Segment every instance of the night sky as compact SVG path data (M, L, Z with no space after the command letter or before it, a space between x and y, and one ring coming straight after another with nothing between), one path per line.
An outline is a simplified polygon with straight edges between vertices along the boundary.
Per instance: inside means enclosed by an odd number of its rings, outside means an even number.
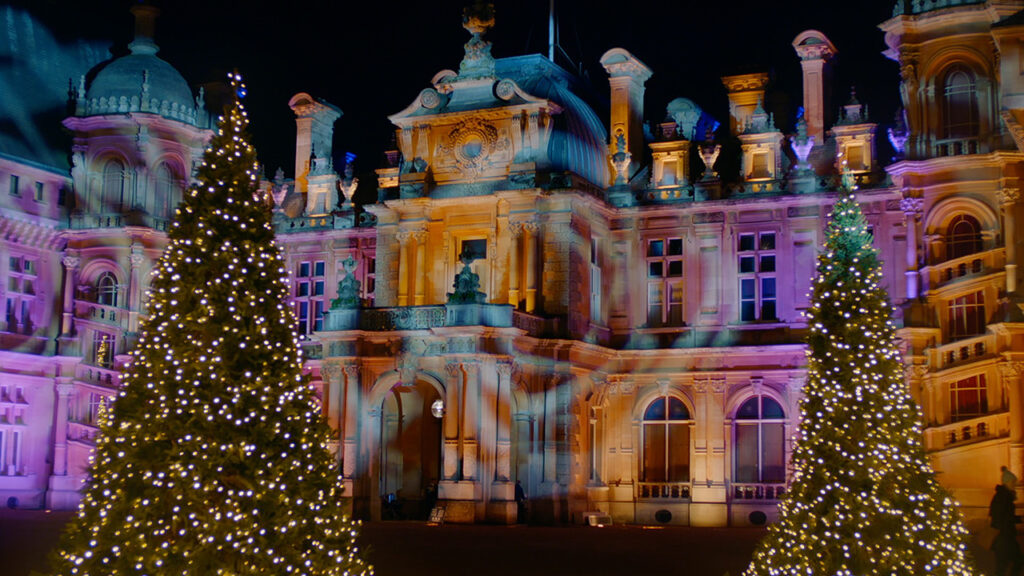
M357 169L361 174L383 165L382 153L394 131L386 117L407 107L438 70L458 68L468 34L461 27L461 11L466 1L413 2L308 0L272 3L275 7L258 7L246 0L163 0L157 24L159 55L178 69L194 89L205 83L212 94L229 70L236 68L246 77L253 139L269 175L280 165L290 177L294 163L294 116L286 104L292 95L302 90L337 105L345 113L335 126L335 158L348 150L358 154ZM610 47L623 46L653 69L645 102L647 120L660 121L671 98L688 96L718 120L727 123L727 99L719 77L730 74L770 71L774 87L767 100L780 128L789 132L802 97L799 61L790 43L804 29L815 28L825 33L836 46L833 109L846 102L850 87L855 85L859 99L869 105L873 122L890 125L898 102L898 72L896 64L880 55L885 46L878 24L890 17L894 0L877 0L855 4L816 0L754 2L750 0L691 2L583 0L556 0L561 44L575 64L562 57L559 64L581 70L594 87L596 112L607 122L607 76L597 60ZM30 11L62 41L83 38L109 42L114 55L124 54L133 32L133 20L125 0L38 0L14 4ZM547 52L548 0L496 0L496 27L487 35L495 57Z

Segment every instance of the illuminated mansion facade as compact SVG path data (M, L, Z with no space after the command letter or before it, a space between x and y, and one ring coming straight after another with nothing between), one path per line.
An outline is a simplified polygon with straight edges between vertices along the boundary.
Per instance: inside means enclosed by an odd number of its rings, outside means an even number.
M1024 479L1024 317L1019 306L1016 248L1024 235L1019 192L1024 167L1024 0L898 0L892 18L881 24L890 58L898 63L903 112L894 126L882 128L854 97L832 119L824 82L837 48L820 32L808 29L791 42L803 71L803 113L793 134L783 134L763 105L770 78L766 73L724 77L730 117L720 125L685 97L652 114L644 113L644 89L653 71L625 49L611 48L599 60L608 74L610 108L602 113L581 81L540 55L493 59L485 35L494 18L487 10L467 12L463 22L471 37L458 70L442 70L391 119L397 139L374 183L333 162L332 137L341 110L306 93L291 98L297 126L295 177L276 176L263 184L293 281L293 301L313 383L320 391L352 511L368 519L424 518L435 495L449 522L516 522L515 482L529 495L529 522L581 523L594 514L624 523L736 526L769 521L784 491L806 365L803 315L826 220L840 185L855 185L881 255L911 390L923 409L926 446L941 480L972 517L983 517L1002 464ZM146 284L166 241L166 226L212 132L203 97L155 53L152 9L136 5L137 32L128 55L110 61L73 90L64 125L73 137L66 168L0 151L0 295L6 306L0 325L0 502L25 507L72 508L85 479L99 406L114 394L146 309ZM356 192L376 185L376 202L353 204ZM884 139L898 154L893 162L880 158Z

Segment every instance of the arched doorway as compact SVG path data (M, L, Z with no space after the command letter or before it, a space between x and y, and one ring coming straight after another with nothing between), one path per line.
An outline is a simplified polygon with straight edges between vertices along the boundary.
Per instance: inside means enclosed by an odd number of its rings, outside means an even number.
M426 519L436 498L438 481L440 477L442 420L433 416L431 410L432 403L441 398L438 391L428 383L419 380L412 384L395 384L385 396L382 404L380 470L379 476L382 511L381 519Z

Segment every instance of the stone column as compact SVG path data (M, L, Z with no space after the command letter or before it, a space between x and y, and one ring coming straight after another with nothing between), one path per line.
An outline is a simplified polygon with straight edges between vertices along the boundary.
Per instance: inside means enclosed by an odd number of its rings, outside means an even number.
M465 372L464 391L464 404L462 408L463 464L463 478L469 480L477 480L478 442L478 432L480 404L479 400L480 376L480 365L475 362L467 362L462 364Z
M498 382L497 401L496 457L496 469L495 480L499 482L509 482L511 478L511 383L512 363L507 361L499 361L497 365Z
M458 363L454 362L446 364L447 380L446 384L445 413L443 421L443 452L442 457L443 479L456 482L459 478L459 458L458 454L459 442L459 392L462 382L462 369Z
M906 299L915 300L920 294L917 246L918 245L917 220L923 209L923 198L904 197L900 202L900 206L905 215L907 231L906 236L906 268L905 272L906 280Z
M61 329L61 337L70 337L74 328L73 323L74 309L73 311L74 297L74 291L76 283L77 268L80 264L80 258L76 255L69 253L62 258L62 263L66 270L65 274L63 292L63 309Z
M343 442L342 451L342 474L345 479L353 478L356 472L358 418L360 385L360 366L352 363L343 365L342 369L345 376L345 386L343 416L343 422L340 436Z
M532 314L536 308L536 294L537 290L536 279L536 238L539 228L537 222L523 222L524 248L525 280L525 311Z
M413 233L406 230L401 230L396 234L396 238L399 243L399 266L398 275L397 306L406 306L409 304L408 291L409 262L408 261L408 245Z
M139 276L141 267L145 260L142 246L138 244L132 244L130 251L130 272L128 292L126 295L126 306L129 311L129 318L128 331L133 333L138 331L138 317L141 309L142 297L142 293Z
M542 415L543 421L543 475L542 482L547 483L555 483L557 479L557 448L555 424L558 410L557 401L557 391L561 379L557 375L551 376L544 394L544 410Z
M1003 188L998 194L1003 215L1005 253L1006 262L1005 266L1006 282L1006 290L1008 294L1016 292L1017 270L1015 252L1016 254L1015 221L1015 206L1019 196L1019 188Z
M1009 397L1010 444L1009 449L1009 470L1019 478L1024 477L1024 393L1022 393L1022 376L1024 376L1024 362L1016 361L1006 361L997 364ZM1024 486L1018 485L1018 500L1021 496Z
M508 303L518 308L520 297L520 280L521 272L519 256L519 239L523 232L523 224L519 222L514 222L509 225L509 235L510 239L508 263L509 277L509 282Z
M54 433L54 451L53 476L65 476L67 472L67 431L69 400L74 388L70 377L59 377L56 388L58 392L56 418Z
M416 243L416 247L414 305L420 306L425 304L425 281L427 276L425 250L426 242L428 235L426 229L420 229L412 232L412 235Z

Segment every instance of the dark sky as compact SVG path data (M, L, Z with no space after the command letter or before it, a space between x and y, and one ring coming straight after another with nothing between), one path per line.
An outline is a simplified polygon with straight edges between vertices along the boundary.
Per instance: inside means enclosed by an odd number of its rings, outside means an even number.
M461 27L461 8L468 2L447 0L417 2L300 0L260 3L244 0L163 0L156 30L161 57L175 66L192 86L220 81L235 67L245 76L250 94L247 100L255 143L269 175L280 165L290 177L294 161L294 117L286 103L294 93L304 91L335 104L345 113L336 125L335 157L347 150L357 153L360 173L380 166L392 129L386 117L405 108L441 69L457 69L468 34ZM886 47L877 25L890 17L894 0L874 0L852 4L827 0L759 1L745 0L667 1L556 0L561 45L594 86L598 98L607 99L608 82L598 60L607 48L623 46L651 67L655 73L647 84L646 111L648 120L661 121L667 102L678 96L689 97L724 124L727 119L727 102L720 75L764 71L774 74L774 90L770 98L780 128L789 131L802 96L799 61L790 44L797 33L812 27L825 33L837 47L833 109L846 101L851 84L856 86L859 99L869 105L873 121L890 125L898 100L898 67L879 53ZM59 39L84 38L110 41L113 53L123 53L132 36L132 20L126 0L37 0L17 4L35 14ZM546 52L548 0L496 0L496 27L488 35L496 57ZM606 111L598 102L597 113L606 119Z

